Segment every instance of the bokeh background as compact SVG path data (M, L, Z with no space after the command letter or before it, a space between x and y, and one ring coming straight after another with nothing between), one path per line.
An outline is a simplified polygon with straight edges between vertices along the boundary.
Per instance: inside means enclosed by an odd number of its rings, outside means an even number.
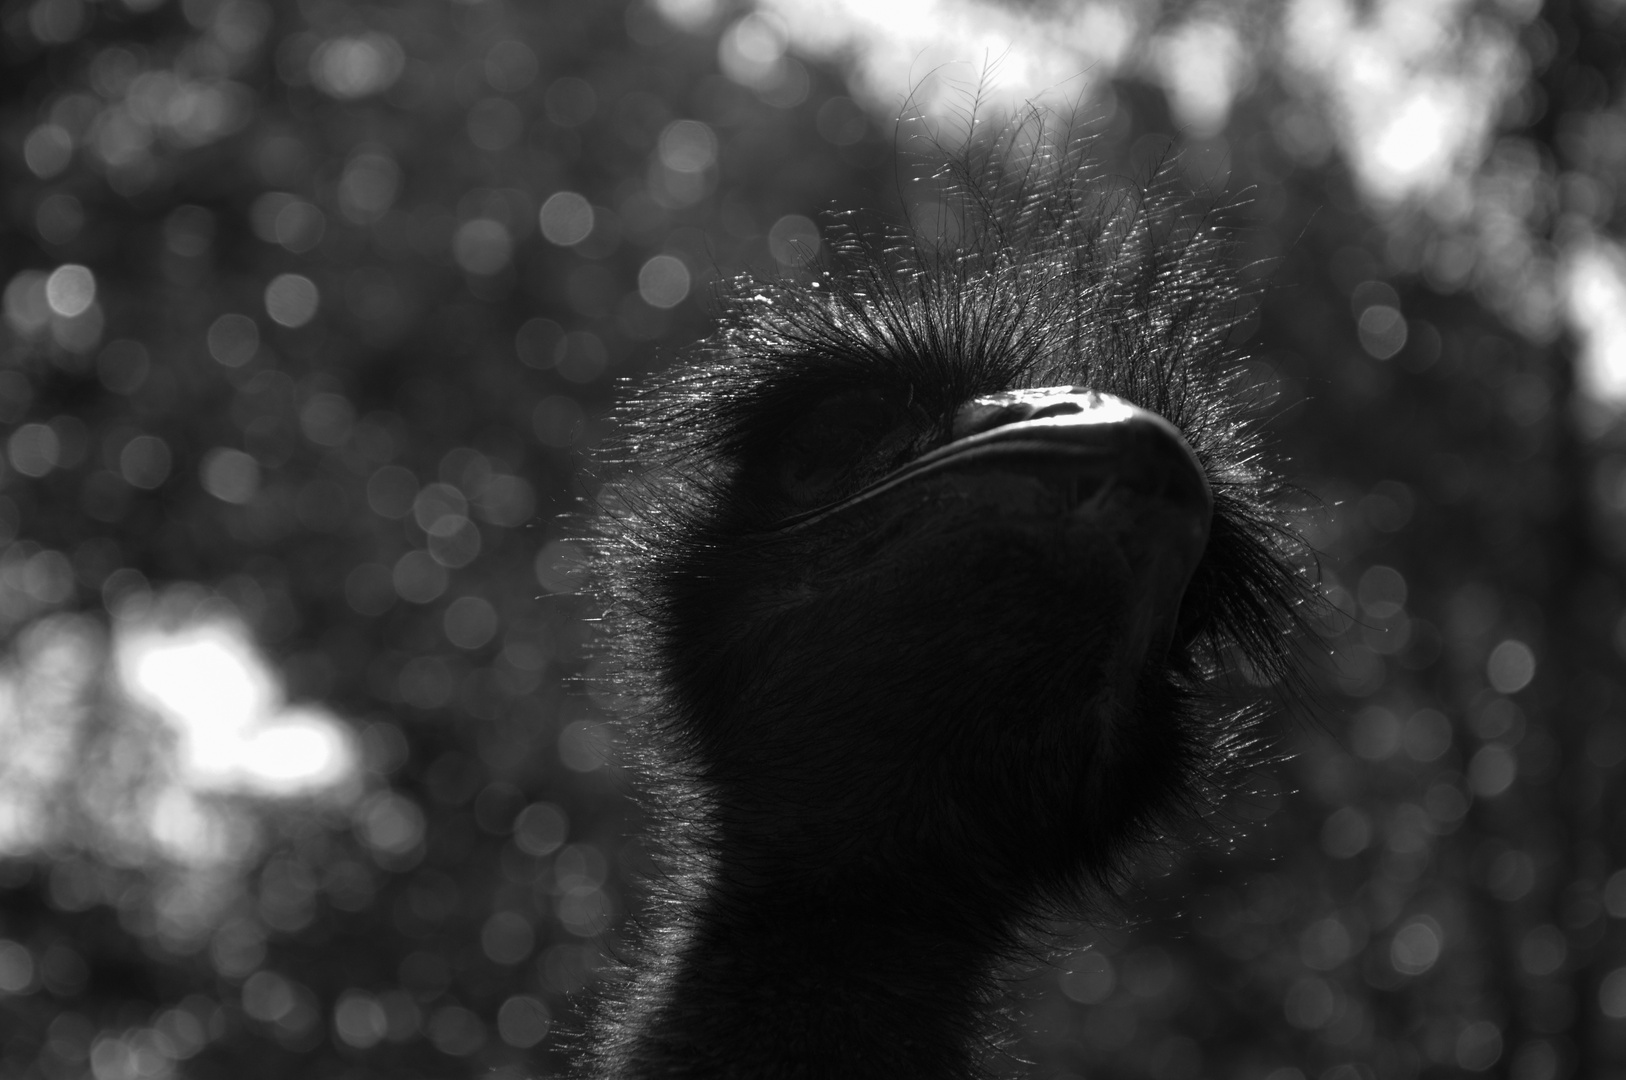
M1032 98L1080 108L1107 171L1136 176L1173 146L1186 181L1239 199L1243 272L1262 284L1233 341L1251 357L1241 384L1296 485L1329 594L1319 710L1275 725L1292 762L1261 773L1210 842L1158 862L1129 888L1123 918L1015 989L1009 1072L1027 1076L1364 1080L1478 1073L1521 1080L1626 1076L1626 590L1626 249L1626 5L1617 0L1277 0L858 3L854 0L399 0L5 0L0 18L0 1077L18 1078L553 1076L649 864L597 690L572 521L616 396L704 332L719 277L794 270L840 207L894 213L918 191L920 132L961 120L978 85L989 118Z

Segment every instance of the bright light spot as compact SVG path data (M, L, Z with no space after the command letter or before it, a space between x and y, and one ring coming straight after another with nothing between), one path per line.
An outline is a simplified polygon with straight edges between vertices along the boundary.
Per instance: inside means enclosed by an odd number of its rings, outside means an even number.
M257 237L269 243L275 243L298 255L315 247L325 233L325 215L315 205L283 192L268 192L254 202L250 219ZM353 174L348 166L339 186L340 206L343 211L365 210L358 200L369 193L359 184L359 174ZM389 195L393 201L393 189Z
M156 436L142 435L130 440L121 451L119 457L120 472L128 484L143 490L153 490L159 487L168 476L172 465L172 456L166 443Z
M1385 305L1375 305L1365 309L1360 315L1358 323L1358 335L1364 349L1376 359L1387 360L1399 353L1406 343L1408 332L1407 324L1399 309Z
M1123 0L1092 0L1066 5L1012 5L979 0L917 0L911 3L876 3L872 0L764 0L759 6L769 18L731 28L719 53L727 75L750 85L753 78L771 78L777 66L775 46L781 39L799 54L849 63L854 97L890 115L904 99L929 117L960 117L969 93L984 83L983 116L1010 115L1030 101L1053 95L1069 100L1079 94L1081 71L1095 85L1102 85L1130 59L1148 16L1146 6Z
M276 1022L291 1013L296 1007L296 997L292 986L282 977L272 972L261 970L252 975L243 986L242 997L244 1012L255 1019L270 1023Z
M193 792L182 786L172 784L158 795L149 809L147 824L154 843L170 856L195 865L207 865L231 858L231 832L224 820L204 805Z
M727 77L743 86L760 89L773 85L779 78L780 62L787 48L786 35L780 20L770 15L751 13L736 21L723 36L719 45L719 66Z
M1400 104L1386 120L1378 122L1366 155L1367 181L1383 195L1397 196L1412 188L1424 186L1439 177L1450 163L1449 152L1453 148L1452 127L1461 124L1462 102L1453 100L1452 87L1444 85L1435 88L1439 93L1431 96L1419 96Z
M339 726L330 716L314 711L285 712L273 723L261 729L247 741L243 773L264 789L283 792L327 787L343 779L352 766L350 747Z
M319 293L316 285L308 278L298 274L286 273L275 277L267 287L265 293L265 304L268 315L276 322L286 327L297 328L305 325L314 317L319 303Z
M349 990L341 995L334 1011L334 1027L336 1032L345 1043L360 1049L366 1049L375 1045L386 1036L388 1028L387 1014L376 998L362 991Z
M448 578L446 571L428 552L416 550L404 554L396 563L392 572L393 586L400 597L413 603L426 604L440 596L447 586Z
M206 336L207 346L212 357L226 367L240 367L253 359L258 350L260 342L258 327L252 318L237 312L220 315L211 325Z
M463 597L451 602L443 617L443 624L447 639L460 648L472 650L481 648L492 640L496 633L498 625L498 615L490 603L479 597Z
M1464 1069L1473 1072L1483 1072L1489 1069L1501 1058L1504 1047L1502 1034L1496 1024L1488 1021L1478 1021L1467 1026L1459 1035L1456 1050L1457 1063Z
M42 477L56 467L60 454L60 439L49 425L38 423L30 423L19 426L7 440L7 456L13 468L20 474L31 477Z
M526 807L516 818L514 824L514 843L522 850L534 856L541 857L549 855L562 846L569 833L568 819L562 809L550 803L539 802Z
M85 265L67 264L56 269L47 279L45 292L48 305L55 314L68 318L77 317L89 309L96 297L96 282L92 273Z
M184 741L184 766L206 783L230 775L237 767L246 731L270 711L274 690L268 670L243 637L221 626L205 626L179 633L156 631L137 632L120 642L121 671L127 688L145 703L157 709L180 728Z
M365 224L378 220L391 208L399 192L401 175L399 166L388 153L375 148L369 151L356 153L347 163L339 183L338 195L341 211L347 219L357 224ZM282 217L289 212L287 206L279 212L275 228L280 239L286 232L291 237L307 230L320 229L321 212L313 206L300 202L295 216L284 222Z
M711 128L702 122L693 120L676 120L663 130L658 142L659 157L665 166L679 172L700 172L715 164L717 153L717 139Z
M496 274L508 265L512 250L512 241L506 228L497 221L482 218L467 222L458 229L453 239L453 251L456 262L469 273L485 275Z
M716 16L720 7L718 0L654 0L653 6L658 13L671 24L687 31L696 32L703 30Z
M120 631L116 647L118 670L129 694L155 710L178 731L182 780L195 789L250 790L273 795L288 795L335 786L354 771L354 755L340 722L328 715L310 709L284 710L280 691L266 662L238 627L222 623L207 623L176 631L145 626ZM182 810L173 807L162 812L177 836L188 831Z
M791 214L779 218L769 231L768 244L771 253L778 262L786 266L804 266L813 260L820 248L820 236L816 225L809 219L800 215Z
M1247 56L1234 27L1227 22L1211 18L1198 18L1186 22L1153 44L1153 64L1169 94L1171 108L1179 122L1198 136L1215 134L1223 129L1232 103L1247 76Z
M1531 682L1534 677L1537 665L1535 655L1529 646L1518 640L1510 639L1500 643L1492 651L1487 662L1487 677L1493 688L1502 694L1511 694L1521 690Z
M539 213L539 223L542 234L551 243L561 246L571 246L579 243L589 237L594 225L594 211L585 198L578 193L562 190L549 197L544 203Z
M73 141L67 130L56 124L44 124L31 131L24 141L23 148L24 161L32 172L41 179L50 179L68 166L73 150Z
M670 255L657 255L648 260L641 269L638 278L639 293L646 303L658 308L673 308L688 296L691 285L691 276L685 264L679 259Z
M1397 931L1391 943L1391 964L1397 972L1406 975L1419 975L1429 970L1439 958L1442 948L1442 934L1438 923L1430 917L1422 916L1410 922Z
M389 855L402 855L412 850L422 838L425 826L424 814L411 800L391 792L377 792L358 808L354 816L355 828L361 839L376 851Z
M91 618L55 613L36 620L15 634L0 662L0 800L0 854L23 853L61 841L72 830L62 814L61 789L66 779L83 774L84 723L88 720L86 703L93 700L95 682L103 665L100 637ZM26 604L15 591L10 593L14 605Z
M310 74L317 87L334 98L355 99L384 90L394 83L404 69L405 55L397 41L388 34L374 32L357 37L339 37L324 42L313 52L310 63Z
M1567 251L1562 275L1568 318L1581 342L1578 377L1583 391L1598 402L1617 407L1626 406L1626 249L1598 238Z
M504 1042L513 1047L524 1049L534 1046L547 1035L551 1019L547 1005L538 998L523 995L508 998L499 1010L497 1023L499 1032Z
M1463 31L1457 0L1382 0L1368 5L1351 0L1294 0L1287 13L1282 53L1291 66L1287 76L1326 96L1343 148L1363 188L1376 200L1388 202L1443 188L1455 175L1473 168L1483 159L1492 128L1507 90L1520 74L1518 48L1510 35L1483 21Z
M50 320L51 312L46 293L47 275L39 271L27 270L18 273L8 282L3 297L3 308L6 320L22 335L37 334L47 326Z
M224 601L191 584L160 596L152 594L133 570L126 569L110 628L89 615L50 613L34 619L13 636L0 667L0 856L50 853L68 874L53 878L53 898L75 912L117 898L106 892L93 863L141 870L154 885L142 901L142 935L168 947L205 942L240 894L241 876L262 854L267 833L260 820L277 816L261 799L302 795L347 808L358 797L357 754L346 726L322 711L286 708L280 685L242 626L222 611ZM40 551L21 565L12 598L22 603L72 582L72 566L60 552ZM243 947L215 955L237 978L253 970L264 951L257 935ZM383 824L391 842L421 833L422 816L405 801ZM8 964L0 941L0 970Z
M26 946L12 940L0 939L0 993L11 994L23 994L32 986L35 970L33 959Z

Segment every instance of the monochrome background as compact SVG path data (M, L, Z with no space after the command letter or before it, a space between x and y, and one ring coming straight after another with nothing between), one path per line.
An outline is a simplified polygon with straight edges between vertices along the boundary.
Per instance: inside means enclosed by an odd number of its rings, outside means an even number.
M5 0L0 33L0 1077L36 1078L552 1076L650 866L616 755L612 691L591 681L594 604L579 593L581 515L614 400L705 332L716 282L746 270L771 277L823 258L834 211L918 215L933 143L1037 101L1091 133L1104 176L1168 180L1228 203L1251 296L1232 340L1245 361L1237 380L1289 476L1331 605L1317 627L1316 702L1272 721L1283 762L1128 886L1119 920L1015 985L1010 1070L1033 1077L1288 1080L1493 1074L1523 1080L1626 1076L1626 586L1626 249L1626 4L1608 0L1268 0L884 3L696 0Z

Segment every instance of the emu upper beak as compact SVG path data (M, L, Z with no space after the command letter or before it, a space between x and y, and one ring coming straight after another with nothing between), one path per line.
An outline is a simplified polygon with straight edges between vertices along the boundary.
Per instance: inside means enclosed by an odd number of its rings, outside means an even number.
M1213 493L1198 457L1178 429L1162 416L1117 397L1080 387L1055 387L1012 391L972 400L955 413L952 442L898 472L899 482L941 469L1029 478L1065 495L1069 522L1083 531L1115 534L1135 579L1127 652L1141 657L1165 654L1173 638L1184 593L1206 549L1213 513Z
M953 441L893 474L899 481L945 466L961 469L979 463L1014 471L1024 462L1042 476L1066 479L1086 501L1113 489L1165 504L1178 520L1173 534L1159 539L1185 550L1194 565L1205 547L1213 511L1213 495L1201 462L1178 429L1162 416L1117 397L1080 387L1057 387L1013 391L974 399L957 411L953 426Z
M952 489L969 504L986 508L991 516L1114 542L1132 578L1130 651L1144 655L1165 653L1173 634L1184 592L1206 548L1213 511L1213 494L1198 457L1176 427L1162 416L1117 397L1081 387L1054 387L1010 391L971 400L955 412L950 442L917 458L843 501L802 517L789 527L799 529L865 504L884 502L889 494L935 482Z

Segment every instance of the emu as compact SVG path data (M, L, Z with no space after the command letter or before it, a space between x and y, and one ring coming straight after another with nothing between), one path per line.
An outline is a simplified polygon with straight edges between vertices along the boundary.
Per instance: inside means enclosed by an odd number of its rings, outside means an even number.
M1309 595L1274 477L1231 383L1236 358L1226 342L1239 298L1223 232L1157 181L1125 189L1090 171L1087 142L1016 125L998 145L946 153L937 214L874 239L847 228L828 263L794 280L740 279L728 294L718 330L623 409L616 460L625 474L606 487L596 549L621 687L635 703L627 727L651 788L666 867L623 983L600 1008L586 1055L586 1076L610 1078L964 1078L982 1074L999 971L1040 926L1105 894L1135 851L1202 807L1253 746L1259 705L1239 700L1224 672L1242 667L1256 684L1292 678L1298 612Z

